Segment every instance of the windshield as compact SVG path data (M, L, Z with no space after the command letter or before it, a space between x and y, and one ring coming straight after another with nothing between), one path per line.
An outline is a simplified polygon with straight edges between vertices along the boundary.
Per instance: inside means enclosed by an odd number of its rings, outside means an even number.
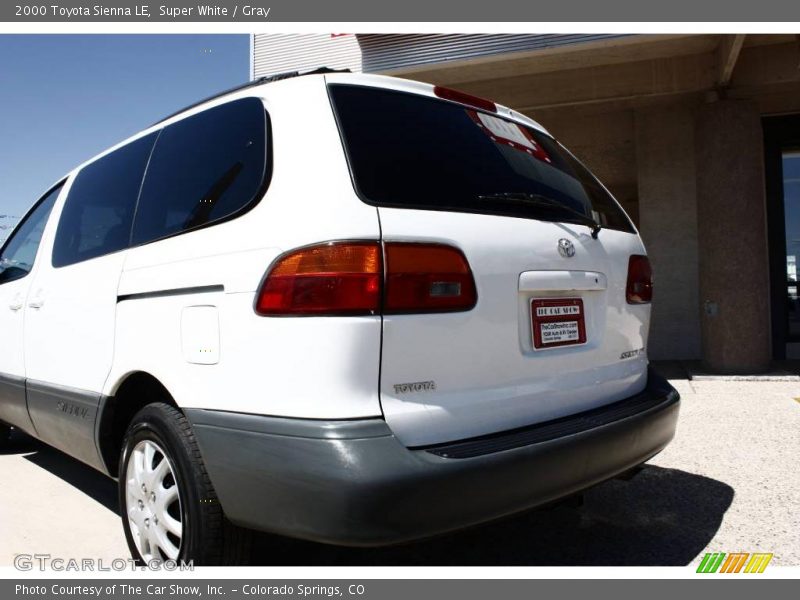
M482 111L439 99L379 88L333 84L329 89L345 145L355 186L363 201L380 206L479 213L556 221L581 222L581 214L605 228L634 232L633 227L622 209L589 171L552 138L533 129Z

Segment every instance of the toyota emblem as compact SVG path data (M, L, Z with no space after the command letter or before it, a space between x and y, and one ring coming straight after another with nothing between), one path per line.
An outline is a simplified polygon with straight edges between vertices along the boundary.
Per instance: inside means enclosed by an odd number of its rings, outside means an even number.
M572 242L565 238L561 238L558 242L558 251L561 256L565 258L573 257L575 254L575 248Z

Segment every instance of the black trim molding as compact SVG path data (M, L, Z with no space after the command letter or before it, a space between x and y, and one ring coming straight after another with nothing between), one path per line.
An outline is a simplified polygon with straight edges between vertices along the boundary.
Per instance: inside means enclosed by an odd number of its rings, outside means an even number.
M207 293L224 292L224 285L218 284L213 285L197 286L159 290L153 291L118 295L117 300L118 303L123 301L144 299Z

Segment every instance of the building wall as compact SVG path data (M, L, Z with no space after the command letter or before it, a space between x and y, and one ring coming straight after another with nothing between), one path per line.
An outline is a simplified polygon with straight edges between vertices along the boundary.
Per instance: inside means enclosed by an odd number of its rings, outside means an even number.
M762 370L769 365L771 354L770 301L764 170L763 130L756 103L748 100L721 100L705 104L698 112L696 142L698 216L698 245L700 252L700 295L705 362L714 370L745 373Z
M253 41L253 76L257 77L295 70L311 70L322 66L339 69L349 69L355 72L380 73L434 64L442 65L463 60L484 58L502 55L513 55L583 44L600 40L622 38L631 36L598 34L338 34L255 34Z
M634 115L632 111L620 111L597 115L577 115L571 110L550 111L545 115L536 115L540 122L580 160L590 168L593 172L614 195L638 226L639 220L639 206L638 202L636 152L634 140Z
M357 38L362 51L364 73L382 73L434 64L443 66L456 61L482 59L499 56L505 57L557 48L580 45L601 40L625 37L620 35L593 34L392 34L357 34Z
M638 111L635 116L640 228L654 271L655 283L650 336L650 355L652 359L698 359L702 357L698 278L698 232L694 127L695 117L690 107L681 106Z
M351 35L333 36L329 34L256 34L253 38L253 74L254 78L292 71L301 71L312 70L321 66L337 69L349 69L355 71L362 71L361 49L355 36Z

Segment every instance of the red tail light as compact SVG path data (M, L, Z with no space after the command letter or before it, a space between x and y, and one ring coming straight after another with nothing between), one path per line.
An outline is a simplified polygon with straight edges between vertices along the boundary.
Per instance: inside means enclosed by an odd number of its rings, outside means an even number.
M651 302L653 290L653 276L651 266L647 256L639 255L632 255L629 260L628 274L626 290L626 299L629 304L643 304Z
M380 244L376 242L341 242L308 247L285 254L270 269L257 295L256 312L261 315L362 315L377 314L382 306L385 313L445 312L469 310L477 303L476 287L468 262L462 253L453 247L437 244L385 243L385 270Z
M433 91L436 96L443 99L449 100L486 111L497 113L497 107L495 103L489 100L463 92L456 90L440 86L435 86Z
M382 273L381 262L381 249L379 243L332 243L300 249L283 256L270 270L257 296L256 313L263 315L351 315L375 314L380 310Z
M472 309L477 301L476 287L469 265L464 255L457 249L449 246L437 244L387 243L385 247L386 259L386 287L384 307L386 313L436 312L463 311Z

